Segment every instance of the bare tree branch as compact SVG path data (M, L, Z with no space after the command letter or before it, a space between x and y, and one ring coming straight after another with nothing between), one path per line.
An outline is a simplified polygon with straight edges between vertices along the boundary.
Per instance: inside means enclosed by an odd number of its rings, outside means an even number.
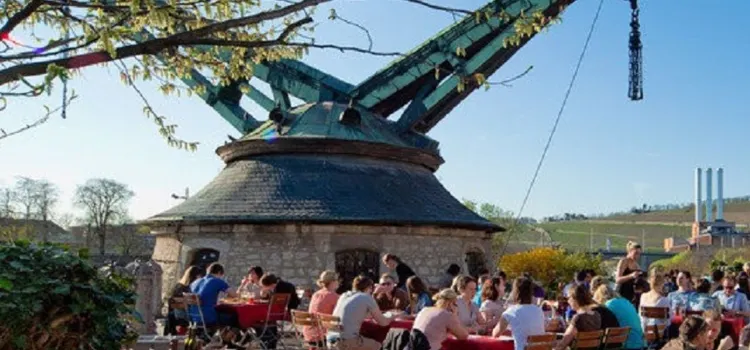
M432 4L422 0L404 0L406 1L418 4L428 8L448 12L454 14L474 15L474 12L468 10L455 8L451 8Z
M20 128L10 132L6 132L6 131L0 128L0 140L16 135L28 130L39 126L47 122L52 115L59 111L63 109L62 105L52 110L48 110L44 116L38 119L32 123ZM69 102L76 98L75 94L67 101Z

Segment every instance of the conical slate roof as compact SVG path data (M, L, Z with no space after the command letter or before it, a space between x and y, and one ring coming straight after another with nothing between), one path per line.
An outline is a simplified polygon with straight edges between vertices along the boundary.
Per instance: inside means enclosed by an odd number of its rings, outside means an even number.
M433 173L442 162L437 152L437 143L423 137L402 137L388 121L376 115L362 112L360 126L339 124L338 117L346 106L326 103L297 107L278 125L270 121L236 142L221 147L216 151L228 165L203 189L179 205L150 219L154 222L175 221L202 223L282 223L286 222L408 225L422 225L476 229L492 232L502 229L467 209L442 186Z

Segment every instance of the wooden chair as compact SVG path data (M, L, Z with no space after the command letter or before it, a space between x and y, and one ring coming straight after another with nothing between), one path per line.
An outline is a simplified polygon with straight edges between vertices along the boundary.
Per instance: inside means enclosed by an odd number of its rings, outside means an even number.
M265 344L264 341L274 341L281 345L283 349L286 348L283 342L284 332L283 333L284 327L283 321L287 319L288 313L287 309L289 302L291 299L291 294L281 293L271 295L268 305L267 315L262 325L263 328L258 337L262 345ZM265 339L270 335L271 339Z
M642 317L652 319L669 320L670 317L669 314L670 309L667 307L648 307L642 306L640 313Z
M205 322L205 319L202 311L200 297L196 294L189 293L185 293L182 298L187 310L188 317L191 324L195 324L194 327L201 330L205 336L209 336L209 330ZM200 323L192 321L197 318L200 322Z
M556 340L556 334L545 334L543 335L536 335L528 336L526 345L524 350L550 350L554 347Z
M320 326L328 332L332 332L341 333L343 330L340 317L329 315L319 314L317 315ZM327 349L334 349L345 350L338 341L338 339L331 339L327 337L325 343Z
M561 332L562 325L561 321L558 319L551 319L546 323L545 327L545 331L551 333Z
M602 348L610 350L619 350L623 349L628 337L630 331L630 327L621 327L617 328L607 328L604 334Z
M302 334L303 327L313 327L320 328L320 325L316 315L314 314L297 310L291 310L291 318L294 331L295 337L299 343L301 348L305 348L305 341L303 333Z
M599 330L601 331L578 332L571 349L575 350L580 349L588 349L597 350L601 347L602 341L603 331Z
M647 328L644 331L644 338L646 342L648 349L656 349L660 348L667 340L665 336L666 325L653 325L645 327Z

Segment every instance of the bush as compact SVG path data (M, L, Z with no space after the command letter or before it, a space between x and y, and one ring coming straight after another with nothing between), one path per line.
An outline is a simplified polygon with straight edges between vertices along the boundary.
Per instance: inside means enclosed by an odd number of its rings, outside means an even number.
M530 273L536 281L542 284L545 288L547 294L556 294L559 283L564 283L569 282L577 271L588 269L594 270L598 274L605 274L602 259L600 255L593 256L585 253L568 253L564 250L546 247L532 249L528 251L507 255L502 257L499 263L502 270L505 271L509 278L514 278L519 276L526 272Z
M132 341L136 335L129 326L129 320L134 314L135 296L132 280L115 274L103 276L89 262L59 246L24 242L0 243L0 349L74 349L81 348L104 349L119 349L122 341Z

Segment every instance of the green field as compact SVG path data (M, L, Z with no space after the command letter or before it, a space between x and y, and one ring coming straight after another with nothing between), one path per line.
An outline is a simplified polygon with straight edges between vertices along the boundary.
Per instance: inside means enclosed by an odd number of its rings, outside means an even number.
M613 250L624 250L625 244L630 240L641 242L645 237L645 250L650 251L663 251L664 239L671 237L690 237L690 226L670 224L657 224L593 221L572 221L570 222L561 222L540 224L539 226L548 232L549 236L554 242L558 242L565 248L573 250L588 250L592 245L594 249L605 249L607 237L611 242Z

